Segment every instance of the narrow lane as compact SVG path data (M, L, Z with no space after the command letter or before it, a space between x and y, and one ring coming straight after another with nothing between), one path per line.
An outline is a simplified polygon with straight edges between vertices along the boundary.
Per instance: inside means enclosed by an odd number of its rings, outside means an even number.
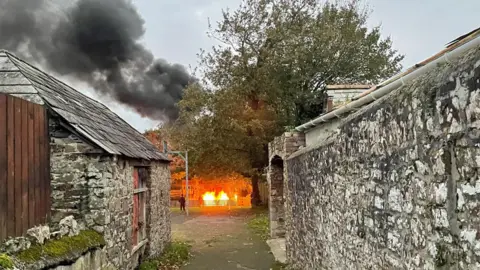
M269 270L274 263L274 258L270 252L268 246L261 238L254 234L248 229L247 224L253 213L250 209L240 208L230 210L227 208L194 208L188 217L177 211L173 211L172 216L172 234L174 239L189 242L192 246L193 257L187 265L182 268L184 270L231 270L242 269Z

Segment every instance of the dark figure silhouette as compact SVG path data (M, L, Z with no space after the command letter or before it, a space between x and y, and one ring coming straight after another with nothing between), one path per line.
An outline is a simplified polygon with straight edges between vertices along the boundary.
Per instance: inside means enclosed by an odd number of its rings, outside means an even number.
M185 211L185 203L186 201L183 195L182 193L180 200L179 198L180 206L181 211Z

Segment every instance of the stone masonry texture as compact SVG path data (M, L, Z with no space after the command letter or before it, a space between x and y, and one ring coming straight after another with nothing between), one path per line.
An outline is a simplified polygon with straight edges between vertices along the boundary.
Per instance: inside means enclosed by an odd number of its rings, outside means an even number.
M292 132L288 132L276 138L269 145L269 165L267 169L267 179L269 186L269 212L270 238L280 238L285 237L285 232L289 224L285 216L286 203L286 184L287 180L285 167L284 164L287 157L294 152L305 145L305 137L302 133Z
M367 106L345 119L336 136L316 146L303 149L291 155L287 161L287 203L286 215L291 227L287 233L287 257L293 269L480 269L480 65L480 51L476 47L454 62L439 66L381 99Z
M51 151L52 201L52 218L51 223L53 227L63 218L72 215L78 223L79 229L93 229L103 234L106 242L106 257L110 265L117 269L134 269L138 264L140 258L159 255L170 240L170 220L169 205L170 173L167 162L152 161L148 163L149 176L146 206L146 221L147 241L145 245L134 252L131 241L133 209L133 169L132 160L121 157L110 155L82 140L61 125L54 116L50 120Z

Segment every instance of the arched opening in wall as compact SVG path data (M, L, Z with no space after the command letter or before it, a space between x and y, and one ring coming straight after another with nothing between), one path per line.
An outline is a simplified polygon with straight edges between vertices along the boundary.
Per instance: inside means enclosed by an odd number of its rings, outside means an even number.
M285 216L284 179L284 162L282 158L276 155L270 162L271 171L270 169L270 201L269 205L270 211L270 233L272 238L284 237L285 233Z

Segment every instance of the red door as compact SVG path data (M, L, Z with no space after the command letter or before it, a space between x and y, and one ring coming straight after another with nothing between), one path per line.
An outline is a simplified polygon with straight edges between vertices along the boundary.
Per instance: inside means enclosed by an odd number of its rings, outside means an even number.
M132 227L133 225L132 232L132 245L135 246L138 244L138 237L139 223L138 225L139 217L139 195L137 192L133 197L133 218ZM133 176L133 180L134 190L138 189L139 184L139 180L138 169L134 168Z

